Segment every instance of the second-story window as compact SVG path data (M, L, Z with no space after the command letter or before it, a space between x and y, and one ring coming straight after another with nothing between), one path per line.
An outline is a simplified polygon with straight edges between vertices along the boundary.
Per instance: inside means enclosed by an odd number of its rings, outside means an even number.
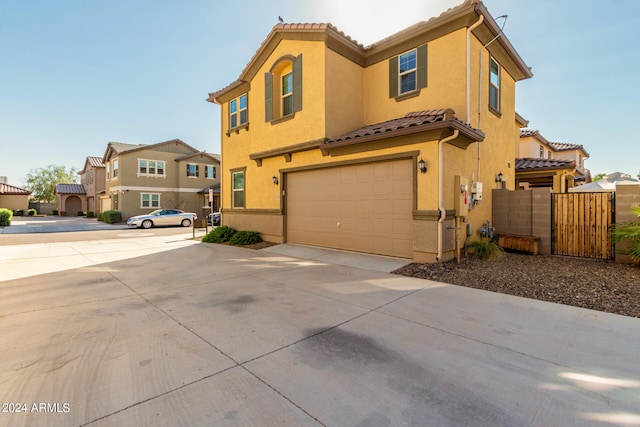
M118 172L119 168L118 165L118 161L117 159L113 161L113 177L116 178L118 177Z
M283 117L293 113L293 89L292 85L293 81L293 73L288 73L282 76L282 104L282 115Z
M275 63L269 72L265 72L265 121L269 122L282 118L294 116L295 112L302 110L302 54L295 57L288 55Z
M389 98L396 98L403 95L418 94L420 89L427 87L427 45L423 45L409 51L393 57L389 61Z
M417 79L416 81L417 68L417 53L415 49L411 51L399 56L399 68L398 72L399 80L400 94L416 90Z
M500 111L500 67L498 63L492 58L490 60L490 67L489 90L489 107L494 110L498 112ZM543 158L543 155L539 156Z
M109 180L111 179L110 172L110 166L107 162L106 167L106 179Z
M231 129L246 124L248 121L248 103L247 94L244 94L239 97L229 102L229 126Z
M138 159L138 176L142 176L165 177L165 162L161 161L145 159Z
M215 179L216 177L216 167L212 165L206 165L205 168L205 178L210 179Z
M539 158L544 158L544 146L540 145L539 148Z
M187 170L186 168L187 176L188 177L198 177L199 175L199 165L193 164L187 164Z

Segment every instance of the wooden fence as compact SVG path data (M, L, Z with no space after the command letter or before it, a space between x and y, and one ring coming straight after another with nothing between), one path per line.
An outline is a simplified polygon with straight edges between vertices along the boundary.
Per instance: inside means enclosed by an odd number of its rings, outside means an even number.
M610 239L611 226L614 222L615 208L613 193L606 192L598 193L573 193L553 194L552 205L553 224L552 243L552 253L558 255L607 259L614 259L615 255L613 244Z

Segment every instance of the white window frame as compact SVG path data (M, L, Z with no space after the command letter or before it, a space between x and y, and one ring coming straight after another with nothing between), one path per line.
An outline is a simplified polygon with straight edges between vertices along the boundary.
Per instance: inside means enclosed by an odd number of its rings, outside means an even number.
M413 49L398 55L398 95L402 95L408 93L416 91L418 86L418 80L417 72L418 60L417 49ZM402 57L411 53L414 55L414 59L415 65L413 69L402 70L401 65L402 61ZM413 89L403 91L402 84L402 78L411 74L415 75L414 76L414 85Z
M114 179L118 177L119 162L118 159L114 159L116 160L113 160L113 177Z
M241 171L232 172L231 183L232 181L232 209L241 209L245 208L246 204L246 175L244 170L239 170ZM243 179L243 183L242 188L235 188L235 175L242 174ZM236 205L236 193L242 193L242 205Z
M293 71L289 71L291 72L286 73L281 76L281 106L282 110L281 113L282 117L288 116L294 113L293 98ZM288 92L285 93L285 78L290 80L289 85L288 83L289 88ZM288 112L285 111L285 105L290 105L290 111Z
M161 197L161 193L140 193L140 208L146 209L153 208L160 208L161 204L160 201ZM148 199L149 205L147 206L144 205L144 196L149 196ZM157 196L157 206L153 206L153 196Z
M190 178L198 178L199 176L199 165L194 163L187 163L187 177ZM195 174L191 174L191 167L193 167L194 173Z
M137 170L137 177L147 177L166 178L166 161L161 160L157 160L142 158L138 158L137 161L138 165ZM141 172L141 163L146 161L146 167L145 165L146 172ZM154 173L150 173L151 167L151 163L153 163L153 167ZM158 173L159 165L161 165L162 173Z

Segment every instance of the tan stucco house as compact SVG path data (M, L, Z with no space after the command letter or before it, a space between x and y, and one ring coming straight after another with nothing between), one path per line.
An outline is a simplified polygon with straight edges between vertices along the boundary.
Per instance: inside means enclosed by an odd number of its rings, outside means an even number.
M179 209L195 213L200 217L210 213L210 205L208 199L208 188L219 186L220 156L200 151L178 139L174 139L150 145L138 145L115 142L110 142L102 159L105 169L105 192L100 197L100 211L113 209L121 211L124 218L146 213L158 208Z
M402 257L424 263L453 258L464 241L467 224L475 237L479 227L491 218L491 189L504 184L495 180L501 171L508 186L515 182L515 142L519 130L515 125L515 83L533 75L481 1L468 0L457 7L365 47L330 24L276 24L237 79L224 88L209 94L209 101L220 106L222 160L222 223L235 228L260 232L264 240L320 246Z
M100 197L105 195L106 183L106 169L101 157L91 156L87 156L83 169L79 172L81 184L84 186L86 193L86 210L92 212L96 215L100 212Z
M55 185L54 192L56 199L56 208L61 216L71 216L84 215L87 209L87 194L84 185L80 184L59 183Z
M538 130L521 129L518 147L518 155L516 161L516 188L526 189L544 187L552 188L553 193L566 193L570 189L591 181L590 171L586 169L584 163L589 155L582 145L547 141Z
M5 208L13 211L22 210L26 213L29 208L29 199L32 193L31 191L8 184L6 177L0 177L0 208Z

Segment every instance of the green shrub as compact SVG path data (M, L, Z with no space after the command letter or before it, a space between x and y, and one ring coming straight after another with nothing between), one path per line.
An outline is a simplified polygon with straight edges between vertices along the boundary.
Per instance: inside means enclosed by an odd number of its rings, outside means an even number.
M616 251L619 253L630 256L634 263L640 264L640 221L635 222L627 222L615 224L612 234L612 238L614 242L622 244L621 247L617 247ZM631 208L640 219L640 206L632 207Z
M236 234L236 230L230 227L226 226L219 226L202 237L202 242L209 243L224 243L230 241L235 234Z
M504 254L504 250L493 240L486 238L481 238L480 240L476 240L472 241L467 244L467 249L471 250L470 256L476 258L484 259L484 260L501 258Z
M51 215L56 215L57 217L58 213L58 210L54 209L52 210L51 211Z
M120 211L114 210L109 210L101 213L103 218L103 222L110 224L118 223L122 221L122 214Z
M77 216L84 216L84 212L82 211L78 211L77 214Z
M94 212L92 211L88 211L86 216L88 217L86 218L94 218L95 216Z
M28 214L29 216L33 216L37 215L37 213L36 209L28 209Z
M0 226L10 226L11 224L11 220L13 216L13 212L11 210L3 208L0 208Z
M24 216L24 210L22 209L18 209L13 212L13 216Z
M104 212L99 212L97 216L97 220L99 221L104 222Z
M258 232L252 231L240 231L235 233L231 239L229 244L241 246L250 245L262 242L262 240Z

